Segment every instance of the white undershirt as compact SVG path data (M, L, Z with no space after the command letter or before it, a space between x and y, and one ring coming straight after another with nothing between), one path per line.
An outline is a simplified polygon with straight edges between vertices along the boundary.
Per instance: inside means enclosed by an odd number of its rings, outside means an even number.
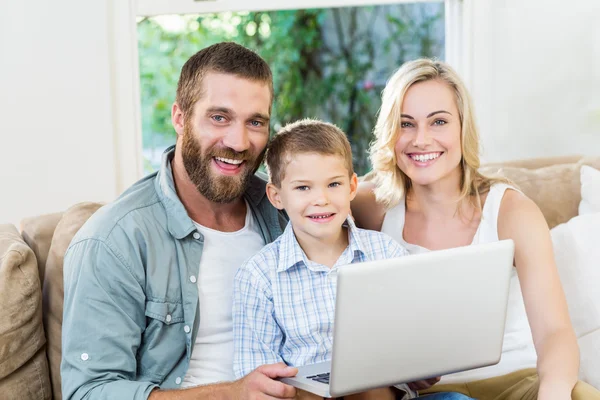
M258 225L254 219L247 203L246 205L247 213L244 227L240 230L235 232L222 232L207 228L194 222L198 230L204 237L204 247L201 258L197 284L199 296L199 311L200 319L198 332L187 373L181 386L186 387L225 381L234 380L233 370L232 293L234 275L243 262L260 250L265 244Z

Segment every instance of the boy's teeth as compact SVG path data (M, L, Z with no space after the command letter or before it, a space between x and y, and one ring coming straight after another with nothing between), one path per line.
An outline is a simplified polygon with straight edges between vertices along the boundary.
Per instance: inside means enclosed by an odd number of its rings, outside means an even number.
M311 216L311 218L320 219L322 219L330 217L333 214L329 214L327 215Z
M237 160L220 157L214 157L219 161L224 162L229 164L238 165L242 163L244 161L242 160Z

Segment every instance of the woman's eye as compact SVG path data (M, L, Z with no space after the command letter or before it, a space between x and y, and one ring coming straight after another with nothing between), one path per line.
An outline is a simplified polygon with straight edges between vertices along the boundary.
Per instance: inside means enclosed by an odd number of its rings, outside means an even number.
M412 127L413 125L412 123L408 122L401 122L401 128L405 128Z
M434 125L442 126L446 124L447 122L448 121L438 119L434 121Z

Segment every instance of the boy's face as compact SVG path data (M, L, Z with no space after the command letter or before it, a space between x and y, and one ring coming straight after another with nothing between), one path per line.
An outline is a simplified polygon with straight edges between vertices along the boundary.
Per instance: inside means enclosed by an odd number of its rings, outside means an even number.
M293 225L295 234L299 241L315 239L322 240L334 239L339 236L341 227L350 213L350 202L355 197L358 184L356 174L349 176L349 172L342 157L333 155L326 155L314 153L305 153L292 156L290 161L285 168L284 177L279 188L272 184L268 184L267 193L270 201L277 209L285 209Z

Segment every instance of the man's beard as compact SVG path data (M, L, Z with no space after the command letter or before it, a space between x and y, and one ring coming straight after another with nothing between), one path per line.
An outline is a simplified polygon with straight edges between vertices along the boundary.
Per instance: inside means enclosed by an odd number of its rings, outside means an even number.
M183 164L190 179L202 195L210 201L223 204L231 202L241 197L246 189L250 179L262 161L264 154L264 150L259 156L248 151L237 152L229 148L219 148L213 147L209 148L203 153L202 149L195 137L190 124L185 123L182 145L182 152ZM211 165L214 157L220 157L244 161L241 172L235 176L216 176L212 171Z

